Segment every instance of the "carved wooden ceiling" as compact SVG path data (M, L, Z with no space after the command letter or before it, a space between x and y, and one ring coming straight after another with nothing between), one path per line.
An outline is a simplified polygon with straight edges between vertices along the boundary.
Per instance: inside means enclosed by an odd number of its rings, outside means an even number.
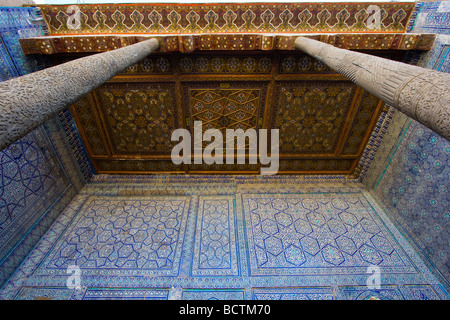
M211 128L224 129L279 129L280 141L280 174L350 174L354 171L369 136L383 107L383 103L318 61L300 52L278 51L262 52L236 52L171 53L151 55L139 63L129 68L92 92L70 108L92 163L98 173L259 173L260 164L236 164L230 165L206 164L174 165L170 156L172 148L177 142L171 142L171 134L175 129L185 128L193 132L193 121L202 121L204 130ZM398 60L402 54L398 52L376 52ZM68 60L67 55L55 59Z
M204 129L280 129L280 174L353 174L373 129L384 106L382 102L318 61L293 48L296 32L345 49L354 49L396 60L402 60L406 50L430 50L435 35L405 33L414 5L410 3L375 3L381 10L381 24L378 32L368 27L366 21L370 16L367 4L357 3L306 4L178 5L81 5L81 27L74 29L69 26L67 6L40 6L51 34L47 37L20 39L25 54L50 54L55 64L82 56L130 45L155 34L161 43L159 51L121 73L71 106L71 111L91 161L97 173L123 173L127 174L158 173L259 173L261 164L187 164L175 165L171 160L171 151L176 142L171 142L171 133L181 127L192 131L193 122L201 119Z

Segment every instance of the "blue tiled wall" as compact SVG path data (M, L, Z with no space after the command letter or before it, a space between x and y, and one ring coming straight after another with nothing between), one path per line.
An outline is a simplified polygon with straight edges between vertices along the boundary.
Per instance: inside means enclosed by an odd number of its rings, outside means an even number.
M65 111L0 153L0 286L4 283L28 254L49 227L89 178L92 172L69 113ZM391 219L416 248L431 269L445 282L450 283L448 258L449 254L449 241L448 188L450 147L449 142L401 113L396 111L368 173L364 176L363 182L387 209ZM20 37L44 35L45 31L39 26L33 25L27 18L39 15L34 8L0 8L0 80L4 81L45 67L47 62L37 57L25 57L17 44ZM443 12L440 2L417 4L417 13L410 26L411 32L440 32L433 50L421 57L419 65L449 73L450 67L450 14Z
M83 186L92 173L71 117L67 111L60 114L4 150L0 152L0 287L9 278L54 221ZM0 12L0 82L50 66L50 62L39 56L24 56L17 39L27 37L45 36L46 32L40 25L35 25L30 21L41 15L37 8L9 8L1 7Z
M450 25L449 21L450 17L450 1L436 1L434 2L420 2L416 4L416 11L413 15L413 19L409 22L409 32L423 33L450 34Z
M362 181L371 191L386 207L391 218L414 246L427 264L448 288L450 281L450 265L448 259L450 255L450 218L449 211L450 143L439 135L403 114L396 111L368 172ZM418 65L443 72L450 72L450 2L445 6L438 2L417 3L416 8L417 12L410 24L410 32L439 33L433 48L428 52L421 55Z
M0 71L0 80L3 81L32 72L38 69L49 66L49 62L45 58L38 56L25 56L22 51L18 41L19 38L38 37L47 34L46 29L40 25L32 22L41 16L40 10L34 8L8 7L10 8L2 7L0 10L0 56L1 60Z

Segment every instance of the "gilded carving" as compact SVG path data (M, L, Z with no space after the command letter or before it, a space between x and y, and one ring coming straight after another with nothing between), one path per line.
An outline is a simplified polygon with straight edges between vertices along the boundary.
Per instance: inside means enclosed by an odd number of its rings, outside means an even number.
M103 115L113 147L114 154L170 154L171 136L171 132L178 124L174 103L173 90L173 85L157 84L146 85L136 84L131 88L125 89L119 85L108 85L101 86L97 91L100 101L100 109Z

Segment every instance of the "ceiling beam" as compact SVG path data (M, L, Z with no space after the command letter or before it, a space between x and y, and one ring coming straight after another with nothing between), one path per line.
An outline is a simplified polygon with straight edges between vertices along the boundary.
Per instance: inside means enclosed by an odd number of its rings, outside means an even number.
M273 34L269 35L259 34L215 34L158 36L128 35L85 35L53 36L19 39L24 54L89 53L95 53L104 52L131 45L155 37L159 43L159 52L179 52L188 53L196 51L250 51L295 50L295 40L301 35L281 35ZM342 49L359 50L430 50L434 43L436 34L378 33L347 33L345 34L327 34L305 35L305 37L338 47Z

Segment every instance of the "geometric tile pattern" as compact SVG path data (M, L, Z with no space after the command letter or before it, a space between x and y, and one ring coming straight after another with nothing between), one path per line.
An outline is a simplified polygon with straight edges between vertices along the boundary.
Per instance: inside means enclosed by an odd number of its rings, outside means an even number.
M226 177L185 176L165 178L156 176L148 179L113 177L118 183L90 183L75 198L0 292L1 299L249 299L406 299L412 297L446 300L449 296L406 241L360 184L343 179L339 182L316 178L305 179L275 177L271 179L260 179L242 176ZM65 283L68 279L67 268L68 264L76 264L80 269L81 290L71 289L71 296ZM381 289L368 289L366 284L368 277L367 266L377 265L381 271Z
M413 15L409 23L408 29L414 32L418 32L444 34L450 34L450 17L448 13L450 10L447 1L437 1L433 2L429 2L417 3L414 11L418 13Z
M447 44L442 51L442 53L437 62L438 68L437 70L441 72L450 73L450 44Z
M342 287L340 292L341 296L341 299L350 300L367 300L373 298L383 300L402 300L402 295L398 287L394 286L384 286L376 291L371 290L366 287L368 286L352 286L348 287Z
M57 157L54 147L49 140L48 133L43 128L38 128L0 152L0 263L0 284L4 283L32 247L36 244L39 237L39 232L45 232L48 225L41 225L47 218L51 221L56 218L55 212L64 210L59 205L66 205L73 193L70 183L60 163L56 161Z
M83 185L85 180L69 143L73 135L68 137L60 119L57 115L18 141L9 146L0 153L0 175L2 183L0 183L0 210L1 214L0 239L0 285L5 282L37 243Z
M195 254L193 258L193 267L192 274L197 276L204 275L238 275L237 256L237 251L235 237L234 206L233 201L233 197L225 196L219 200L215 197L207 198L201 197L199 201L199 211L202 215L197 217L197 222L195 246Z
M241 290L191 290L183 290L181 298L184 300L244 300L244 292Z
M448 182L450 170L448 161L450 150L450 146L448 141L424 126L397 112L394 116L396 121L392 121L376 155L376 160L370 168L370 176L363 181L387 208L386 212L398 228L410 238L415 247L427 265L449 291L450 286L449 243L449 220L448 209L449 205L448 188ZM450 56L449 13L448 1L416 3L416 7L408 28L409 32L432 32L439 33L432 49L421 56L418 62L419 66L444 72L450 72Z
M0 173L2 184L0 191L0 231L6 230L6 224L17 219L21 214L23 209L31 205L32 202L42 199L42 195L54 182L55 178L52 173L45 155L38 146L33 135L29 135L4 150L0 154L0 166L2 169Z
M144 289L140 288L136 289L117 289L113 288L109 289L89 288L85 293L83 300L167 300L169 294L169 290L159 289Z
M75 195L85 182L68 142L66 134L58 117L54 117L20 140L9 146L0 153L0 175L2 179L0 185L0 210L1 214L0 239L0 283L4 283L11 275Z
M436 300L438 296L438 295L432 286L426 285L407 285L403 286L407 289L405 298L406 298L410 300Z
M444 36L437 36L435 45L431 51L427 52L428 53L425 57L421 62L424 63L431 64L432 69L436 70L441 72L450 73L450 35L446 35ZM433 56L433 53L436 54L436 57Z
M1 37L0 38L0 57L1 61L0 66L0 81L5 81L18 76L17 70L16 69L4 43Z
M2 7L0 11L0 59L2 67L0 69L0 82L17 76L27 74L41 68L40 65L44 60L39 57L35 57L25 56L19 43L19 39L44 36L47 32L46 27L32 24L31 20L35 19L41 15L39 10L31 7L27 8L13 7Z
M185 222L184 215L188 203L184 197L177 198L148 199L118 198L111 199L105 198L95 198L89 201L83 210L84 214L79 215L72 225L65 238L60 240L50 255L45 264L46 269L53 270L65 269L70 265L76 265L83 269L84 274L94 274L98 271L101 275L105 269L110 274L120 274L121 269L139 270L139 274L177 275L181 249L178 242L183 238Z
M447 160L450 153L450 145L448 141L416 122L412 122L392 157L390 164L379 179L379 183L374 188L374 192L391 211L391 218L414 239L416 244L432 262L445 278L449 281L449 264L448 259L450 255L448 230L450 226L448 210L449 205L448 190L448 179L450 172L450 168Z
M307 288L308 287L304 288L254 288L252 291L253 299L256 300L332 300L335 298L331 287L326 287L322 288L318 287L313 287Z
M252 275L267 275L276 273L281 274L305 275L310 274L338 274L342 272L343 267L347 267L346 272L354 273L365 272L368 266L375 265L386 268L386 272L413 272L413 268L408 260L402 253L383 228L382 223L376 216L366 202L359 197L328 194L324 197L317 195L311 195L306 199L302 196L294 196L290 195L283 198L274 198L269 195L243 195L246 224L250 226L247 230ZM281 272L278 268L283 268Z
M439 296L432 286L426 285L405 285L403 286L381 286L381 288L376 290L371 290L364 286L344 286L340 288L339 296L338 299L345 300L367 300L371 298L382 300L404 300L402 299L411 300L437 300Z

